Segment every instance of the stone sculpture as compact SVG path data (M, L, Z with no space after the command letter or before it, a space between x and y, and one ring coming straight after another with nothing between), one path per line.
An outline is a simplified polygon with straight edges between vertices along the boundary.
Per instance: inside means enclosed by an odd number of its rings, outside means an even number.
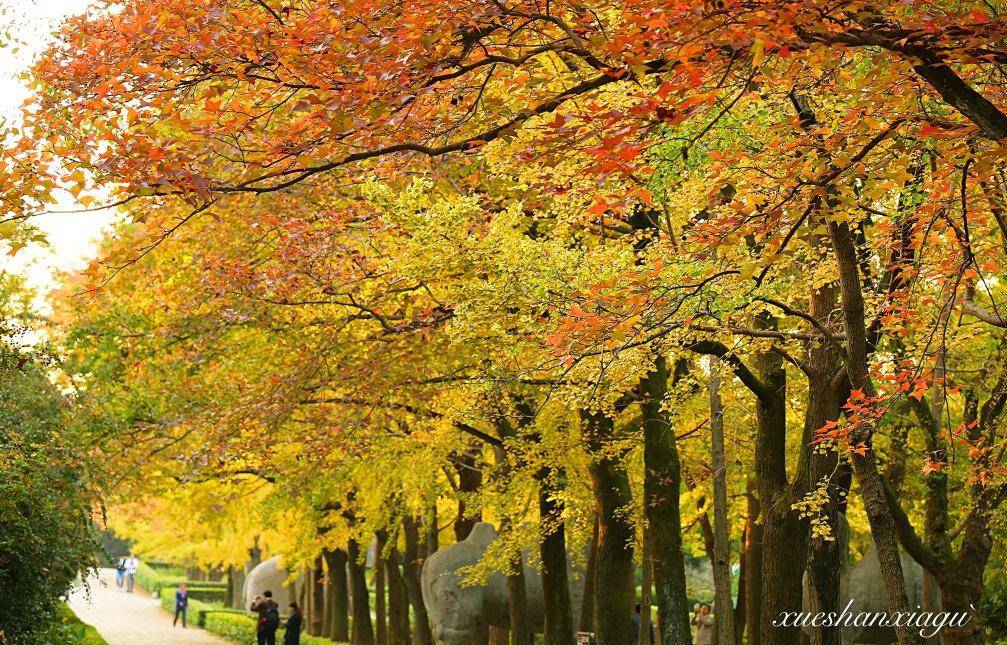
M242 596L243 608L248 609L256 595L259 595L268 590L273 593L273 599L280 607L282 612L286 611L287 605L291 602L296 600L296 584L289 584L289 571L280 566L278 557L273 557L260 563L250 570L245 578Z
M497 535L491 524L481 522L476 524L467 538L461 542L442 548L426 559L423 565L421 579L423 600L433 625L434 638L439 645L469 645L477 632L482 626L509 627L508 599L506 577L500 572L492 572L483 586L463 586L464 576L463 569L477 563ZM544 630L544 603L541 573L525 564L524 569L529 623L533 632L540 633ZM580 568L569 568L569 577L574 624L578 624L584 584L584 574Z

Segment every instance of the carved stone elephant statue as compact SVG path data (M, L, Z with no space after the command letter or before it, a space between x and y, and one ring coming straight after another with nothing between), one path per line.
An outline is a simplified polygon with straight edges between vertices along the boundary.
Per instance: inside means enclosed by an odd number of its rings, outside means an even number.
M274 557L260 563L250 570L245 577L242 596L243 608L248 609L256 595L260 595L266 591L272 591L273 599L280 607L281 612L286 610L288 604L296 599L296 583L288 584L290 572L281 566L278 557Z
M506 577L500 572L491 572L485 585L463 587L464 575L461 570L477 563L496 536L494 528L489 523L477 523L465 540L439 550L426 559L423 565L421 579L423 600L433 625L434 638L439 645L469 645L473 637L482 626L509 627L509 619ZM544 597L540 571L525 565L523 570L526 588L528 616L533 633L541 633L544 628ZM583 569L572 567L568 569L575 626L578 622L584 587Z

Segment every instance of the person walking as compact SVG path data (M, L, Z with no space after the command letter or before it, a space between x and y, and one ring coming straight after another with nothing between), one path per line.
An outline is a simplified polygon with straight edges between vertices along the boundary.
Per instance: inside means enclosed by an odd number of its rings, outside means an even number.
M632 645L639 645L640 639L640 632L642 621L641 610L641 606L638 602L635 606L634 612L631 616L631 641ZM648 645L654 645L654 635L653 624L651 623L649 631L649 638Z
M303 623L303 617L299 605L295 602L289 603L290 615L287 621L284 636L284 645L300 645L300 634Z
M130 557L125 562L125 570L127 590L128 593L133 593L134 589L136 575L139 563L138 559L136 558L134 554L130 554Z
M276 645L276 632L280 623L278 607L277 603L272 599L272 592L267 590L261 595L255 597L251 606L251 610L259 615L257 626L257 641L258 645Z
M176 626L180 615L181 617L183 629L187 628L186 621L186 613L188 605L188 595L185 584L181 583L175 593L175 616L173 626Z
M125 580L125 575L126 565L125 567L126 557L120 557L117 562L115 567L116 573L116 585L119 590L123 589Z
M697 603L694 608L694 613L690 622L697 627L693 639L693 645L712 645L714 618L711 612L711 606L707 603Z

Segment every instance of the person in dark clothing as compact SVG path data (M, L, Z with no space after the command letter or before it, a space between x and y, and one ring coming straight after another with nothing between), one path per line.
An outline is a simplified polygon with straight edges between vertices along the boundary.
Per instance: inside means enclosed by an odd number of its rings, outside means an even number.
M289 606L290 612L290 616L286 623L286 628L284 636L284 645L300 645L300 634L303 622L303 617L299 605L295 602L291 602Z
M186 621L186 615L188 604L188 595L185 584L180 584L175 594L175 617L173 622L173 626L176 626L180 615L181 616L183 629L187 628Z
M631 616L631 641L632 645L639 645L639 638L642 619L641 614L641 605L637 602L634 612ZM651 645L655 642L654 635L653 625L652 622L649 626L649 633L650 637L649 644Z
M258 613L259 617L257 624L257 641L258 645L276 645L276 632L280 623L278 606L276 602L272 600L272 591L265 591L263 595L255 597L251 606L251 611Z

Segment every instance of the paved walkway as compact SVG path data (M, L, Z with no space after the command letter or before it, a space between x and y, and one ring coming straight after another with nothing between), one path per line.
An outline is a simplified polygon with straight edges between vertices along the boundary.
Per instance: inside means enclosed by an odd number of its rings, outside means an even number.
M114 569L101 569L99 576L90 580L90 595L83 589L77 589L69 596L69 604L81 620L95 627L110 645L223 645L229 642L209 634L191 625L186 630L172 625L173 616L162 610L159 603L151 598L149 594L139 589L133 595L116 589Z

